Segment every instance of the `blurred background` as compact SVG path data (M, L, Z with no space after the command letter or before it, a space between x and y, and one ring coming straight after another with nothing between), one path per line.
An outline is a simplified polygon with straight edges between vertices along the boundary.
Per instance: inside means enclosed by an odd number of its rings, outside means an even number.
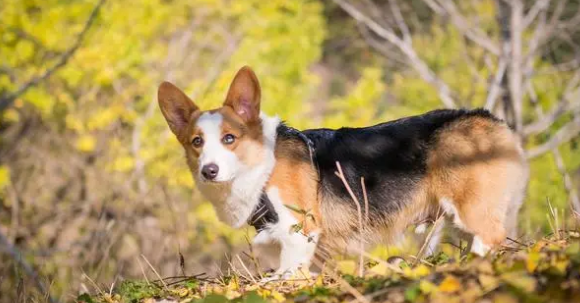
M262 109L270 115L277 114L297 128L363 126L439 108L486 107L509 122L524 140L532 170L527 199L520 215L520 233L525 240L549 233L549 204L555 208L562 223L572 224L575 212L579 212L580 158L580 1L576 0L333 0L115 0L0 0L0 301L13 302L20 296L35 296L42 303L43 294L35 289L48 287L53 295L68 301L81 291L93 290L93 282L105 286L126 278L143 278L146 258L162 277L205 272L212 276L227 268L230 256L248 249L247 238L253 236L251 229L233 230L218 221L211 205L198 194L186 166L183 153L157 107L156 92L158 84L167 79L186 91L203 110L219 106L236 71L245 64L255 69L263 88Z

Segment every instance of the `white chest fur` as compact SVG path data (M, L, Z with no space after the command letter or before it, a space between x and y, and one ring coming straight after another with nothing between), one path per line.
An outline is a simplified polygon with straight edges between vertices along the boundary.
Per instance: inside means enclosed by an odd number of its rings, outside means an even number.
M276 138L276 130L280 122L279 117L271 117L261 114L263 133L264 137L263 146L265 152L262 154L263 158L258 165L251 166L245 165L238 161L235 175L231 181L225 182L218 184L201 181L199 176L195 176L196 182L199 189L202 193L214 206L218 215L219 219L233 227L238 228L244 225L258 203L267 182L274 168L276 162L274 153Z

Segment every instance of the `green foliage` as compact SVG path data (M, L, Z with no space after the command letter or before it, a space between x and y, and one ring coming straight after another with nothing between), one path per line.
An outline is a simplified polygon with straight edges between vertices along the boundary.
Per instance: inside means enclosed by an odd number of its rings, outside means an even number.
M385 88L383 80L383 75L381 69L372 67L368 67L363 69L361 77L347 95L343 97L334 98L330 102L333 112L330 113L324 124L324 127L337 128L346 125L356 127L365 126L371 123L378 121L378 117L381 108L375 105L379 103L380 99L384 92Z
M118 288L118 293L121 299L129 303L138 302L145 298L149 298L159 296L163 294L163 290L160 286L151 283L147 281L123 281Z

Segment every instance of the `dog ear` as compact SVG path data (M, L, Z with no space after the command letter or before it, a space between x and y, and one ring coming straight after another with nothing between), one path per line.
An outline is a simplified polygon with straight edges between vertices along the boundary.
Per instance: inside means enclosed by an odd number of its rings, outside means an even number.
M189 121L193 113L199 109L187 95L178 88L169 82L164 82L159 86L158 93L158 102L162 112L173 133L178 137L187 127L190 121Z
M259 119L260 111L261 88L258 80L255 74L250 67L244 66L238 71L231 84L225 101L223 106L229 106L246 122L256 121Z

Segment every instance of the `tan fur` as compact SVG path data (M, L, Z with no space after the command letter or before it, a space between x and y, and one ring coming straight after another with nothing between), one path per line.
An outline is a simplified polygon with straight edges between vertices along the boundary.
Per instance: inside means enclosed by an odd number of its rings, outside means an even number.
M236 138L235 142L230 145L226 145L227 148L233 151L244 164L251 166L253 166L263 159L264 147L262 125L260 121L252 121L248 123L244 122L234 111L231 107L227 106L219 109L218 112L222 114L223 118L222 127L222 134L233 134Z
M515 206L510 203L521 203L521 196L527 182L527 165L520 146L519 139L505 124L479 117L473 117L458 121L442 131L427 161L430 191L437 202L446 197L453 202L467 231L480 237L485 244L494 247L502 243L508 234L513 235L515 226L511 225L508 231L507 222L515 222L517 213L508 211Z
M502 243L508 235L514 236L516 218L527 181L527 165L518 138L504 123L480 117L467 117L454 122L440 131L427 159L427 175L409 196L404 208L395 213L384 214L386 218L380 222L371 215L371 222L366 222L362 235L365 242L385 241L389 243L395 242L403 233L408 226L426 220L434 220L444 212L439 205L441 199L449 199L457 210L465 231L481 237L483 242L493 248ZM322 243L335 248L343 248L358 240L358 215L351 201L339 201L332 197L320 202L324 234Z
M199 156L200 151L191 144L192 140L197 136L203 137L203 133L200 128L196 126L195 122L204 112L213 113L219 113L223 116L222 129L222 135L231 134L237 138L232 145L224 145L237 155L240 160L245 164L251 166L256 165L263 157L264 152L262 126L260 121L253 121L249 123L244 122L234 111L231 107L225 106L220 108L206 111L197 111L191 116L190 123L188 130L182 132L182 134L178 139L184 148L187 156L190 169L194 174L198 174L197 159Z
M379 243L377 242L394 244L400 240L406 228L410 225L430 218L434 218L437 212L431 203L427 193L427 186L424 180L413 193L409 193L410 202L403 208L397 212L388 214L384 214L384 219L379 220L376 214L371 213L368 223L364 219L364 209L363 212L363 230L360 236L358 233L359 225L358 213L352 206L352 201L348 201L326 200L321 202L323 218L322 218L324 234L321 240L321 244L334 249L342 250L346 247L351 246L362 239L366 244Z
M282 143L277 145L275 153L276 161L276 165L269 181L266 187L277 187L281 196L282 200L286 202L292 214L302 226L302 230L305 234L309 234L313 231L319 230L321 219L317 195L318 181L317 173L311 163L309 158L309 152L302 142L283 141Z

